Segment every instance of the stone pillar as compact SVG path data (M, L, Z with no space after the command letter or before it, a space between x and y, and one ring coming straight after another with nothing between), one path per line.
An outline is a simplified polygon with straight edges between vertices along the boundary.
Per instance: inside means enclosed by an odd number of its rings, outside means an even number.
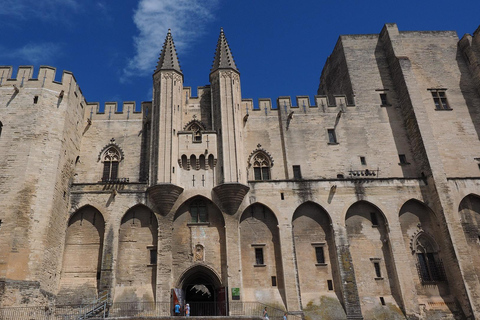
M292 226L290 222L279 224L279 233L282 261L282 266L286 305L288 312L302 311L298 279L298 275L295 263L295 256L293 246L293 241Z
M350 251L346 229L342 226L337 226L334 230L334 239L336 244L338 268L340 276L342 296L343 296L343 303L347 317L347 319L363 319L361 311L360 301L355 276L354 268Z
M421 313L420 312L414 281L411 274L412 270L404 267L402 268L396 266L409 266L410 264L407 248L404 242L402 231L398 219L388 225L389 231L389 242L391 246L392 258L393 266L396 272L398 289L400 294L401 301L398 302L402 304L401 307L407 316ZM395 279L391 279L392 282Z
M225 222L226 244L226 253L227 273L226 280L222 279L223 284L228 288L228 297L229 301L234 302L242 301L243 297L242 262L240 244L241 246L239 223L238 218L228 215L224 215ZM232 288L240 288L240 296L237 300L232 298Z

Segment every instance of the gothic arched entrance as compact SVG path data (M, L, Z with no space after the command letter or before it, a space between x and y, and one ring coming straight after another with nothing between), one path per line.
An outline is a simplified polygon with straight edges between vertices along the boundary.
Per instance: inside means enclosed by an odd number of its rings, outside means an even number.
M226 291L221 282L216 272L207 266L198 265L189 269L183 273L178 284L177 289L174 289L173 298L173 303L177 303L176 298L181 305L184 313L186 304L189 304L191 316L217 316L226 315Z

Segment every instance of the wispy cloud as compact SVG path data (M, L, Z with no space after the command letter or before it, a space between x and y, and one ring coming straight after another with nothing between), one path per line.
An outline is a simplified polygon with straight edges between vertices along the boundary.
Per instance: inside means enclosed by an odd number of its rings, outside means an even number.
M187 45L191 43L203 33L205 24L214 18L213 14L219 0L140 0L133 18L139 32L134 38L134 42L136 53L134 57L130 59L124 70L124 74L128 76L136 74L145 74L153 70L164 41L168 29L171 29L177 49L185 49Z
M61 52L60 45L53 43L43 43L37 44L33 43L29 43L22 47L14 49L10 48L6 51L4 48L0 48L0 57L5 58L15 59L24 64L34 64L45 63L52 60L56 56L58 56Z
M58 20L61 16L58 11L71 10L76 10L79 8L79 4L78 0L6 0L2 0L2 3L0 7L0 16L3 15L13 16L19 19L30 19L33 17L43 20Z

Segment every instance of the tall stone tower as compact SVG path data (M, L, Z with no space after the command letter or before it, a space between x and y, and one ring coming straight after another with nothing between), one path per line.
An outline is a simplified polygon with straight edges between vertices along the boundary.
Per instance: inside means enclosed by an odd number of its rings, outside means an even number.
M212 120L213 126L218 134L218 143L217 145L218 157L220 165L216 167L217 173L217 186L214 190L222 203L224 210L228 213L233 213L241 202L249 189L246 185L247 178L244 156L244 147L242 135L243 121L241 110L241 97L240 74L236 66L234 59L222 28L218 40L213 65L210 74L212 109Z
M182 126L180 109L183 84L183 74L180 67L172 36L169 30L155 71L153 75L153 94L152 127L150 181L151 185L167 183L177 184L174 169L175 158L178 153L178 139L176 132L180 131Z
M220 34L217 44L215 56L210 76L212 95L213 124L219 135L218 154L221 165L217 167L217 183L246 183L246 174L243 158L243 140L241 135L243 118L240 111L241 99L240 74L237 68L222 28Z

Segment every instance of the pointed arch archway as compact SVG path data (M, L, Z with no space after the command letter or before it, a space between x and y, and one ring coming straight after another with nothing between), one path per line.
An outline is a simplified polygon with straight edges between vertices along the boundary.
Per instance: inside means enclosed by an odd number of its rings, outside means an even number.
M388 233L388 222L383 212L371 202L360 200L351 205L347 211L345 221L352 259L355 271L356 282L363 284L357 288L361 302L362 314L367 318L376 318L375 308L382 308L382 303L388 303L393 305L402 309L402 301ZM388 315L393 319L398 318L398 313L392 312ZM383 297L382 301L377 297Z
M338 312L345 314L340 304L341 298L341 286L338 268L336 248L334 239L331 219L326 210L316 203L309 201L300 205L293 214L292 221L294 244L302 303L305 309L309 305L319 306L323 310L325 310L324 315L333 318L338 317ZM336 304L330 302L329 309L322 305L322 297L327 297L330 299L338 299ZM334 308L335 304L338 308Z
M148 207L139 204L129 209L122 218L119 230L117 262L116 267L116 285L114 301L127 302L134 302L138 301L155 302L156 277L158 233L158 221L156 216Z
M240 243L242 264L243 284L243 288L245 293L242 298L246 301L254 301L258 300L270 303L276 303L281 305L285 303L284 288L284 280L280 242L280 237L277 218L271 209L262 203L254 203L245 209L240 218Z
M469 194L460 202L459 209L459 213L461 218L463 230L465 234L470 251L474 267L475 265L475 272L480 279L480 196L475 194Z
M190 304L190 316L217 316L226 315L226 296L225 285L223 285L219 274L211 267L204 264L198 263L185 270L179 277L176 283L178 289L174 290L174 301L175 297L181 305ZM180 290L181 294L177 291Z
M443 257L445 253L442 249L444 237L437 218L433 210L424 203L416 199L410 199L403 204L399 213L399 219L406 250L409 254L406 256L409 258L408 265L411 271L413 281L415 285L417 295L421 297L427 297L432 301L445 301L445 303L452 313L457 312L455 303L451 302L456 300L452 295L449 287L446 281L445 271L443 265Z
M90 301L98 294L102 257L105 228L105 222L102 214L97 209L90 205L86 205L75 212L69 219L67 228L59 292L56 299L61 303L81 303Z
M197 195L190 198L180 205L174 216L173 224L172 243L172 260L174 267L173 274L174 278L178 278L180 274L181 270L185 270L198 263L202 263L220 272L220 278L222 282L227 282L227 265L225 223L222 213L218 207L209 199L201 195Z

